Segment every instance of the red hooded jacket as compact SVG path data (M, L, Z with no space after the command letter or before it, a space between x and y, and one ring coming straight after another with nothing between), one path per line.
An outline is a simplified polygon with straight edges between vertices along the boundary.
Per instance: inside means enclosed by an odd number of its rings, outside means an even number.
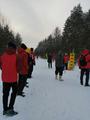
M79 55L78 62L79 68L84 69L82 68L89 69L90 69L90 55L89 50L86 49L82 51L80 57ZM80 66L79 60L81 56L81 55L85 55L87 63L87 65L85 66Z
M28 73L28 56L26 52L23 48L19 48L18 50L19 62L19 73L23 75L29 74Z
M17 58L16 51L14 49L8 48L3 54L2 56L1 54L0 60L0 64L2 71L2 81L5 82L11 82L9 83L14 82L18 81L17 80Z

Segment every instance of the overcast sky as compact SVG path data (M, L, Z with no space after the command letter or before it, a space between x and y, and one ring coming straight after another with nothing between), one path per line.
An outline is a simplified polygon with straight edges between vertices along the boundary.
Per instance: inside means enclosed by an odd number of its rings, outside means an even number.
M62 30L64 26L64 24L67 18L70 14L70 13L74 6L75 6L80 3L84 12L87 12L90 8L90 0L0 0L0 13L1 13L7 18L9 23L13 30L13 31L18 32L21 34L23 41L28 47L33 47L35 48L38 44L38 42L42 40L46 37L53 32L54 29L58 26Z

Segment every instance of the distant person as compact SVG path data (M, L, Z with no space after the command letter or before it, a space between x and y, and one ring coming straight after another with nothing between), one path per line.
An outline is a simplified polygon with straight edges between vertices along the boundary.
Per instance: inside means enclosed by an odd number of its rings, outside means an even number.
M16 98L17 90L17 78L18 80L17 75L17 63L18 63L17 59L16 50L16 46L13 42L9 42L8 44L8 48L6 50L2 55L0 59L0 64L2 72L2 76L3 88L3 115L12 116L18 114L18 112L14 111L14 106ZM11 88L12 88L12 92L9 100L9 97Z
M85 81L85 86L89 86L89 78L90 64L90 53L88 49L86 49L82 51L78 59L78 64L81 71L80 72L80 84L83 85L83 80L84 74L86 76Z
M64 67L63 54L59 51L57 55L56 54L55 67L55 76L57 80L58 78L58 74L59 76L59 80L62 80L62 78Z
M52 56L50 52L47 56L48 68L52 68Z
M66 71L68 68L69 56L67 53L65 53L64 58L64 67Z
M29 78L32 78L33 68L34 70L34 65L36 65L35 59L35 55L34 50L33 48L30 49L29 60Z
M30 78L29 69L30 71L30 48L28 48L25 50L28 56L28 71L27 78ZM28 83L28 82L27 81L27 83Z

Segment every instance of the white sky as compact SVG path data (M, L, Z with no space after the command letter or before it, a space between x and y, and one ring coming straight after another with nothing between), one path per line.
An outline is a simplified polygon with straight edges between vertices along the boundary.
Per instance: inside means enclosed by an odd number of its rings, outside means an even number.
M29 47L33 47L35 48L38 44L38 42L42 40L50 34L51 34L54 29L58 26L62 30L64 26L64 24L67 18L70 14L70 12L73 8L75 6L80 3L84 12L88 11L90 7L90 0L0 0L0 11L8 20L11 27L12 25L13 31L18 32L20 33L23 39L23 42Z

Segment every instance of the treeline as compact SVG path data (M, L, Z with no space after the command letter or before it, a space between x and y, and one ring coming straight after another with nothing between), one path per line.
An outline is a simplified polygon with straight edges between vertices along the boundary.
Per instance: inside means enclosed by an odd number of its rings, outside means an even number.
M43 56L47 53L57 53L59 50L63 52L64 54L65 52L69 53L73 51L77 54L76 55L83 49L86 48L90 49L90 10L87 11L89 12L84 13L82 10L82 8L80 4L76 6L75 6L71 12L70 16L67 19L64 26L63 33L61 34L59 26L58 28L57 26L53 33L43 40L44 41L39 42L39 43L36 49L35 48L35 53L38 55Z
M6 48L9 41L13 41L18 47L21 43L22 41L22 39L19 33L14 33L10 28L8 24L6 19L5 18L5 17L0 14L0 53L1 55Z

